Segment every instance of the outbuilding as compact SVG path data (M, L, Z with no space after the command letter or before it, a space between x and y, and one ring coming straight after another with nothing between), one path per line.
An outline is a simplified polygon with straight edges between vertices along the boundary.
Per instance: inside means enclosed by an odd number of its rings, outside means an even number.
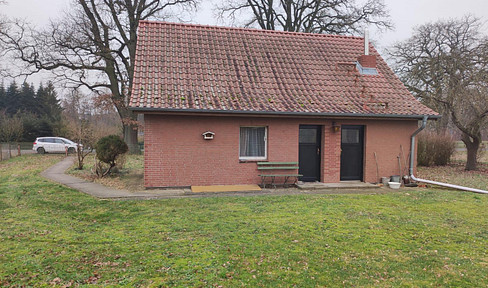
M406 162L409 154L410 137L423 117L437 118L438 114L422 104L412 96L370 43L359 37L315 34L142 21L139 26L132 94L129 105L133 111L144 114L144 145L145 167L144 183L147 188L210 185L261 184L257 162L298 162L300 180L333 183L345 181L379 182L379 177L399 174L399 163Z

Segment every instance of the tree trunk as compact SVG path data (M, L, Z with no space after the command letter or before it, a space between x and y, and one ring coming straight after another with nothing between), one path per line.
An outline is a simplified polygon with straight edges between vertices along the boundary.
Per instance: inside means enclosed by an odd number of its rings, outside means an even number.
M138 134L137 125L124 124L123 126L123 130L124 140L128 146L130 155L131 154L138 154L141 152L140 151L137 138Z
M473 138L463 133L462 140L466 146L467 150L467 160L465 170L469 171L476 170L477 168L477 157L479 149L481 142L481 138Z
M80 146L78 143L77 148L77 152L78 166L78 170L82 170L83 168L84 163L83 162L83 158L81 154L83 153L80 148Z

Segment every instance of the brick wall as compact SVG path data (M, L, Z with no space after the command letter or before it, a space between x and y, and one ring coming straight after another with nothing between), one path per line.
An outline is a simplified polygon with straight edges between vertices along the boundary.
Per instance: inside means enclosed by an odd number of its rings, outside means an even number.
M340 133L334 133L331 128L332 120L319 119L230 117L226 116L170 116L147 114L145 120L145 187L163 187L203 185L257 184L260 180L255 162L239 162L239 131L241 126L268 126L268 161L298 161L298 129L300 124L323 125L322 141L323 145L321 163L322 182L340 182ZM408 158L410 135L417 127L417 121L383 121L359 120L357 121L335 121L339 124L365 125L365 160L364 174L366 182L376 182L376 167L373 152L377 152L380 169L380 176L398 175L398 157L401 143ZM203 140L202 133L210 130L216 134L214 140Z

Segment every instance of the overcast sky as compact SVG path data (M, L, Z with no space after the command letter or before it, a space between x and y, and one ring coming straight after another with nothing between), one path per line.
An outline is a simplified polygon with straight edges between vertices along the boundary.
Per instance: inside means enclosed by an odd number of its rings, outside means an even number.
M398 41L404 40L411 36L413 27L440 19L457 18L470 14L481 18L486 22L488 19L488 0L384 0L387 7L390 12L391 18L395 26L395 30L381 34L376 34L372 32L371 38L376 40L376 47L381 53L387 47ZM7 0L7 5L0 5L0 13L12 17L24 18L36 25L45 25L49 23L49 19L58 17L64 11L69 9L70 0ZM213 15L210 0L201 0L202 4L199 10L193 18L192 23L215 25L220 25Z

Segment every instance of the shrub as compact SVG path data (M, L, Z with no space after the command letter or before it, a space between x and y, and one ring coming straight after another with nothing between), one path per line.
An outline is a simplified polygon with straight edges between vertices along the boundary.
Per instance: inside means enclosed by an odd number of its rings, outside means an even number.
M119 157L128 151L128 146L119 136L115 135L110 135L100 139L95 146L96 152L96 156L98 160L109 165L109 169L103 169L101 163L97 164L96 174L100 177L102 177L110 173L111 169L117 165L117 161Z
M455 151L455 142L451 136L446 134L439 134L432 132L425 132L418 135L417 161L419 166L443 166L448 164L452 156Z

